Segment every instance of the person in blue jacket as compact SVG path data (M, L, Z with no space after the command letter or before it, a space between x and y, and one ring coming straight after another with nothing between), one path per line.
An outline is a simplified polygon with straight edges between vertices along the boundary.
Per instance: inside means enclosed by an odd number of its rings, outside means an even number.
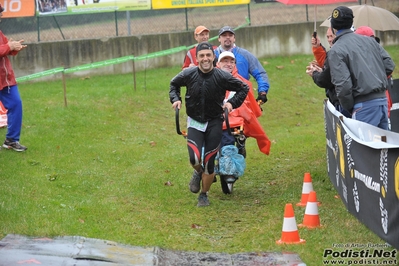
M223 26L219 31L219 35L218 40L220 44L215 50L215 54L217 58L221 53L225 51L229 51L233 53L235 57L236 61L236 65L239 74L246 79L249 80L251 75L256 81L258 86L258 94L257 101L262 101L262 103L267 103L267 95L269 88L269 81L268 76L265 70L257 58L251 53L247 50L243 48L236 46L235 41L235 33L233 29L229 26Z

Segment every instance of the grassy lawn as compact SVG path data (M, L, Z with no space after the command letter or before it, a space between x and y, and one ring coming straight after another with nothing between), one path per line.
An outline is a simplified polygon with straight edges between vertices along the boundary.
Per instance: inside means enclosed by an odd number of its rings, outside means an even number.
M234 253L258 251L295 251L307 265L322 265L323 250L336 244L357 243L386 243L349 214L340 199L335 198L336 192L327 175L323 106L324 90L317 87L305 72L305 67L312 59L311 55L261 59L268 73L271 85L268 102L263 106L263 116L259 119L272 142L270 156L260 153L254 139L247 140L247 168L244 175L236 182L233 194L223 195L219 183L213 184L209 197L212 205L204 209L196 207L197 197L189 191L188 186L192 171L189 164L185 139L175 133L174 114L168 96L170 79L180 71L179 67L149 70L137 74L137 90L133 89L132 75L92 76L85 78L66 78L68 107L64 107L62 81L28 82L19 84L24 106L24 116L21 143L29 147L25 153L19 153L2 149L0 153L0 239L9 234L48 237L74 235L103 239L136 246L156 246L178 250ZM304 245L276 245L281 236L285 203L293 203L297 224L302 222L305 209L294 205L300 201L304 172L311 172L313 187L321 204L319 212L322 227L317 229L299 228L300 237L307 241ZM399 46L392 46L387 48L393 59L399 64ZM393 76L399 79L399 66ZM1 128L0 133L4 137L7 129Z

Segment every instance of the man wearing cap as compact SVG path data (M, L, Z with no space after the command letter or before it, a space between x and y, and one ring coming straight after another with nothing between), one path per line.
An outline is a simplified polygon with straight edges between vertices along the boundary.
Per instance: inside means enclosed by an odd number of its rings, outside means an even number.
M195 29L194 33L194 37L198 44L202 42L208 42L209 38L209 29L208 29L204 26L200 25ZM182 68L182 69L193 66L197 66L198 64L197 60L196 59L196 46L195 46L189 50L185 56L184 61ZM214 49L216 49L216 46L214 46Z
M181 92L181 87L186 87L185 101L186 111L188 117L187 126L187 143L190 163L194 170L189 186L190 192L197 193L201 190L198 200L198 207L208 206L209 202L207 194L214 180L214 160L219 150L222 134L223 111L226 107L229 112L238 107L242 104L249 90L248 85L230 74L218 68L214 68L213 64L215 57L213 46L207 42L201 42L196 49L196 55L198 63L198 67L192 67L184 69L171 80L169 95L172 106L175 110L181 108L182 99ZM229 90L237 92L231 99L224 103L225 93ZM204 149L203 161L201 161L202 146Z
M388 130L388 116L387 99L385 94L388 84L387 76L393 72L395 65L388 53L373 39L355 34L351 28L353 23L353 13L351 9L345 6L339 6L333 10L331 18L331 26L336 32L336 37L333 42L334 44L328 54L331 76L331 80L335 87L337 95L341 105L352 114L352 118Z
M8 123L6 138L2 146L3 148L10 149L21 152L26 150L27 148L19 143L22 124L22 101L19 92L13 69L12 68L11 63L8 57L9 55L14 56L18 54L18 52L26 48L26 45L23 45L23 40L17 41L8 38L0 31L0 100L7 110L7 125ZM0 20L3 14L4 9L0 4Z
M251 75L254 77L258 85L258 95L257 100L263 103L267 102L267 95L269 88L269 83L268 76L265 70L257 58L247 50L242 48L235 45L235 33L233 29L229 26L223 26L219 31L219 35L218 39L220 43L219 47L215 50L216 58L223 52L228 51L232 52L235 56L236 62L236 66L240 75L249 81Z
M251 82L239 75L235 63L235 57L233 53L228 51L220 53L217 64L217 67L229 73L246 83L249 87L249 92L241 106L229 113L229 123L231 128L243 126L244 138L249 137L254 137L257 141L258 147L261 152L267 155L269 154L271 143L257 118L262 114L261 110L254 96ZM226 126L224 122L223 127L223 132L219 162L219 170L223 169L227 170L232 167L224 167L223 162L228 163L235 160L223 160L223 156L225 156L223 147L225 146L237 144L238 151L245 159L246 155L242 150L246 148L242 144L243 139L236 139L233 135L228 134ZM231 173L225 172L220 174L221 178L224 178L226 182L233 182L239 177ZM235 92L227 90L225 100L227 100L233 96ZM229 149L231 154L232 149Z

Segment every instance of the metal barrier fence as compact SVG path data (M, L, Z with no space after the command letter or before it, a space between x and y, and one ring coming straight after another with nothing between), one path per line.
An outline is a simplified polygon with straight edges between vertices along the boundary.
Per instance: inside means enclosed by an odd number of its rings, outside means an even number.
M251 26L259 26L279 24L292 24L314 20L313 6L301 5L295 5L287 6L277 2L256 3L252 2L247 5L243 5L197 8L161 10L121 11L91 14L67 15L56 15L16 18L2 18L0 28L6 36L16 39L24 39L26 43L49 42L78 39L93 39L122 36L136 36L169 32L192 31L197 25L204 25L212 30L217 30L226 24L234 28L249 19ZM383 0L373 0L375 5L395 12L399 11L397 1ZM321 22L330 15L332 10L337 4L331 5L320 5L317 9L317 17ZM343 3L347 5L353 5L357 3Z

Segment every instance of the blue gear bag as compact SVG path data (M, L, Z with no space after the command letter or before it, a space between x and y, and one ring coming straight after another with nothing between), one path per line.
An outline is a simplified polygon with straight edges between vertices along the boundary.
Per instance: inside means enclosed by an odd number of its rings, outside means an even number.
M220 152L220 156L218 156L218 167L217 171L219 175L231 175L237 178L243 175L246 165L245 158L240 154L238 154L238 148L233 145L227 145L222 147Z

